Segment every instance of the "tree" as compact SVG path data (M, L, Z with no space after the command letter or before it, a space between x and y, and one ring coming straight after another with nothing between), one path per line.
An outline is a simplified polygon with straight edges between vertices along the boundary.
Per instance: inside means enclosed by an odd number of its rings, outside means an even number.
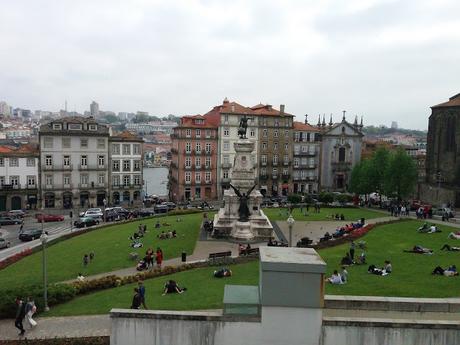
M359 195L366 195L371 193L375 190L373 189L372 176L372 166L373 162L372 159L368 159L362 161L353 168L351 175L350 183L349 187L349 191Z
M369 168L369 179L371 192L378 192L380 196L380 201L381 203L382 194L384 191L385 177L385 173L387 169L389 162L390 155L390 151L383 147L381 147L376 150L371 159L371 162Z
M401 148L390 154L388 165L385 171L385 178L384 189L387 195L397 197L399 201L409 196L413 191L418 179L418 173L416 165L413 159Z
M104 117L107 122L110 123L114 123L120 120L119 119L116 115L109 114Z
M328 192L321 192L318 197L318 200L323 203L328 204L333 202L334 198L333 194Z
M289 195L287 199L290 203L294 205L300 203L302 198L300 195L296 194L292 194L290 195Z

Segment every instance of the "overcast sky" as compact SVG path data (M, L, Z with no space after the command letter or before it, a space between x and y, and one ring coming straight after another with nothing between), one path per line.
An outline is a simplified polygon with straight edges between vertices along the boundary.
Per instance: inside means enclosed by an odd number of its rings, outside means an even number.
M295 114L300 121L307 112L312 122L316 123L318 114L334 114L336 120L340 119L342 110L347 110L348 119L363 115L365 124L390 125L392 120L398 121L399 127L425 129L431 106L446 101L460 90L460 0L343 0L279 1L261 0L185 1L45 0L1 1L0 14L0 99L16 107L57 111L63 107L67 98L69 110L86 111L92 100L98 101L102 110L123 111L147 111L153 115L174 114L178 115L204 113L227 97L244 105L251 106L260 102L274 105L285 104L287 112Z

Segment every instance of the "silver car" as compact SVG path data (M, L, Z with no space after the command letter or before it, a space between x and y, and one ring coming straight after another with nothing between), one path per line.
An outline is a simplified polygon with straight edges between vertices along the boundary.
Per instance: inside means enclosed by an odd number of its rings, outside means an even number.
M10 246L10 242L4 239L5 238L0 238L0 249L7 248L11 247Z

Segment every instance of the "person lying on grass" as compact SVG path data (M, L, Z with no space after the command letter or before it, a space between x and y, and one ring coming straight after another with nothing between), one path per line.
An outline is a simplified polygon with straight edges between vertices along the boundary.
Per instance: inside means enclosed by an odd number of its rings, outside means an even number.
M445 245L441 248L441 250L454 251L460 251L460 247L451 246L447 244L443 244Z
M377 275L384 276L389 274L389 272L387 272L383 269L378 268L374 265L370 265L368 269L368 273L369 273Z
M438 227L433 224L431 224L429 231L426 233L432 233L441 232L440 228L439 230Z
M219 270L215 270L213 274L215 276L213 277L219 278L228 277L232 276L232 271L230 269L226 268L222 268Z
M162 295L163 296L167 294L176 293L182 294L185 290L186 292L186 288L183 288L181 289L174 280L169 280L164 286L164 291Z
M417 245L415 245L412 250L404 250L404 252L412 253L423 254L431 255L433 254L433 250L428 248L425 248L421 246Z
M460 239L460 231L458 231L454 233L454 232L449 233L448 238L451 239L458 239L456 240Z
M447 268L448 269L443 269L442 267L438 266L433 270L432 274L435 275L454 276L458 276L459 274L457 271L456 266L454 265L452 265Z
M430 231L430 227L426 221L422 226L417 229L417 231L422 233L426 233Z
M330 278L326 278L326 282L328 282L332 284L338 285L339 284L343 284L343 282L341 276L336 269L333 273Z

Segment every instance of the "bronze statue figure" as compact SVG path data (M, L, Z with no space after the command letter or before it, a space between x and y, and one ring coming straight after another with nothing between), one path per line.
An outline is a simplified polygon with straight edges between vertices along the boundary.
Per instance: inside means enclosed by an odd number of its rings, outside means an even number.
M240 122L238 130L238 134L241 140L242 139L246 139L247 127L248 118L247 118L245 114L241 119Z
M240 190L239 190L230 183L230 187L234 190L236 194L239 198L240 203L238 211L239 215L239 219L238 220L242 222L246 222L249 220L250 210L249 212L248 202L249 196L256 186L256 184L246 193L241 194Z

